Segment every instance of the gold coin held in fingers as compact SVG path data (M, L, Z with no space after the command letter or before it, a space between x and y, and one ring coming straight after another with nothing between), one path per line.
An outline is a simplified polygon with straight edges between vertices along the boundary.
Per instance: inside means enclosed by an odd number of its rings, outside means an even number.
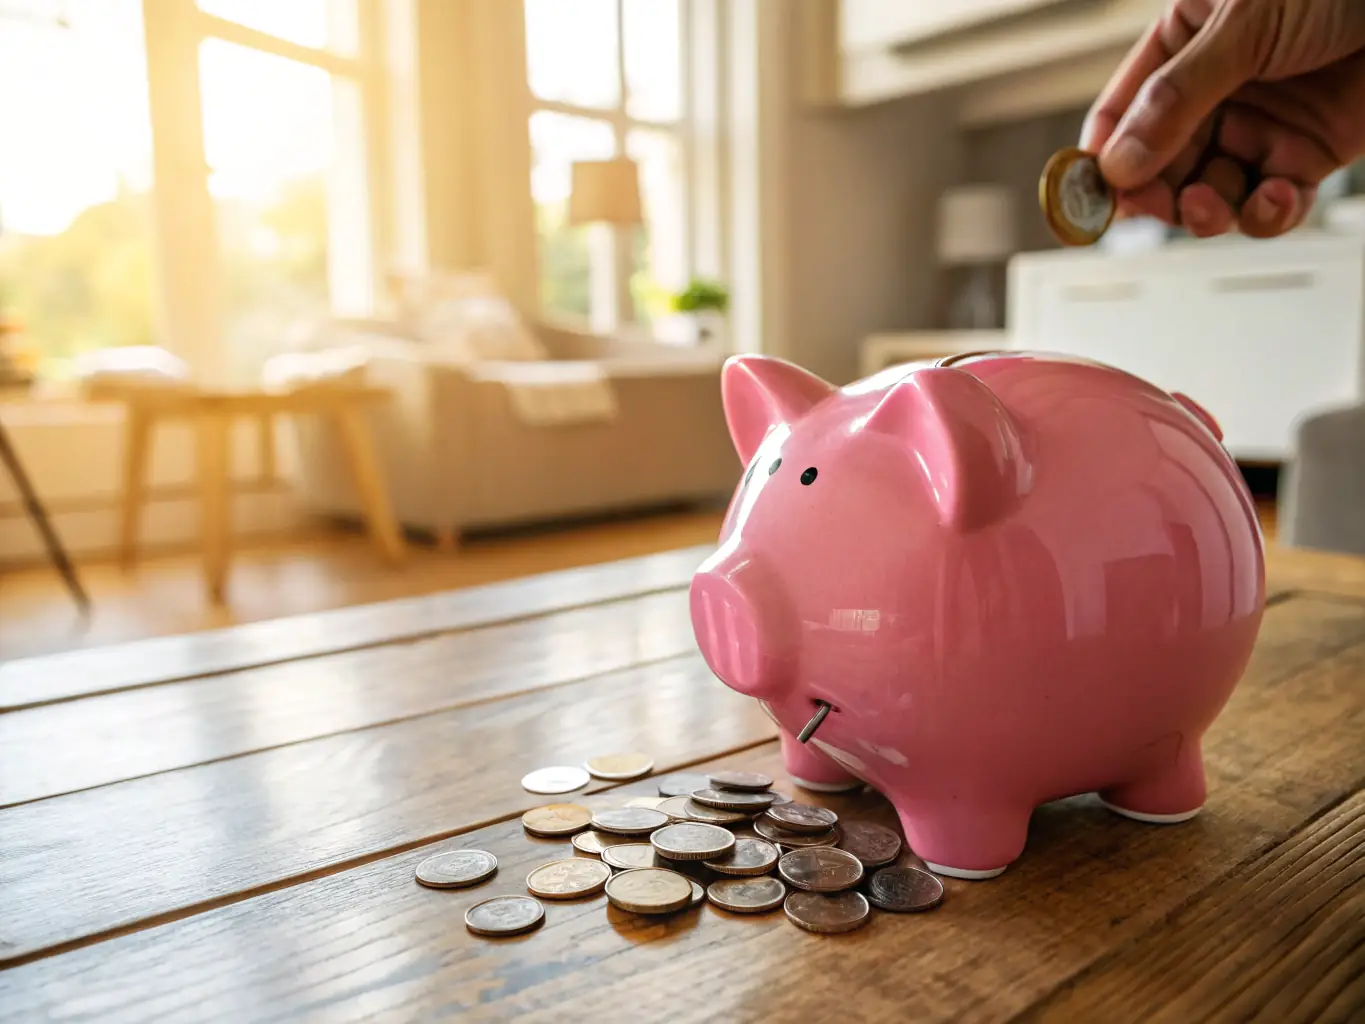
M1103 236L1114 219L1117 207L1116 197L1101 175L1094 155L1072 146L1055 153L1046 164L1039 182L1039 202L1048 226L1058 240L1068 246L1091 245Z

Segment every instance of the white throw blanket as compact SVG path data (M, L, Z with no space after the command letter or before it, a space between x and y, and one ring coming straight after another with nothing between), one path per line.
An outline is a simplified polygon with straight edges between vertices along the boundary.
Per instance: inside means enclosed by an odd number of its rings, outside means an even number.
M525 424L537 426L559 426L573 424L611 422L619 414L615 393L601 366L596 362L547 360L518 362L485 362L469 366L467 371L473 379L502 383L508 391L515 415Z

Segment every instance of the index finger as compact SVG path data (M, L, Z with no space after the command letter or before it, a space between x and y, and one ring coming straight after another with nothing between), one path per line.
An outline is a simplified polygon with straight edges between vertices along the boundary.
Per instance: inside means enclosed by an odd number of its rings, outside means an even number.
M1100 153L1147 79L1164 65L1172 56L1164 44L1162 37L1162 19L1158 18L1151 24L1142 38L1132 47L1095 102L1087 116L1082 130L1080 147L1090 153Z

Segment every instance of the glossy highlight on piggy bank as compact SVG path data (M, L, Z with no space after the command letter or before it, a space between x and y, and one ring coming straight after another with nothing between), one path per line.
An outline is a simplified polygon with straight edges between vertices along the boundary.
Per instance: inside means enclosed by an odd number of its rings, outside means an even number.
M753 355L728 359L722 377L724 414L745 471L725 517L717 549L697 571L690 590L692 624L706 663L726 685L758 699L778 724L786 769L803 788L835 791L869 782L894 804L912 848L937 872L970 879L996 876L1024 852L1032 810L1054 799L1094 792L1117 813L1152 823L1182 822L1200 812L1207 796L1200 740L1226 704L1248 663L1264 611L1264 549L1253 501L1212 417L1193 401L1108 366L1063 356L1007 351L888 371L841 389L785 361ZM805 744L796 737L825 705L830 709Z

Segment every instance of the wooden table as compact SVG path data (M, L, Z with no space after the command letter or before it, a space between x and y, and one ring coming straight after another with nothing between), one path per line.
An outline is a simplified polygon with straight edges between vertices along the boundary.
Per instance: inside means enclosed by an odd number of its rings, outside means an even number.
M1211 793L1205 814L1184 826L1146 826L1106 813L1092 796L1062 801L1036 813L1024 858L993 882L947 881L944 905L928 915L880 915L856 934L817 938L775 914L743 919L707 907L656 920L608 910L604 897L547 906L545 927L524 937L494 942L467 934L461 914L476 898L522 891L526 871L569 847L523 834L519 814L549 800L522 792L518 780L530 769L633 748L653 754L657 773L722 765L781 773L772 724L753 703L716 682L696 655L684 593L701 548L464 591L0 665L0 1020L286 1020L799 1021L832 1020L1284 1021L1365 1020L1365 561L1277 553L1261 640L1244 682L1206 741ZM480 846L501 859L498 876L478 890L440 893L414 884L414 866L436 850ZM819 798L843 815L892 820L878 796ZM594 782L590 801L654 791L650 780L621 786Z

